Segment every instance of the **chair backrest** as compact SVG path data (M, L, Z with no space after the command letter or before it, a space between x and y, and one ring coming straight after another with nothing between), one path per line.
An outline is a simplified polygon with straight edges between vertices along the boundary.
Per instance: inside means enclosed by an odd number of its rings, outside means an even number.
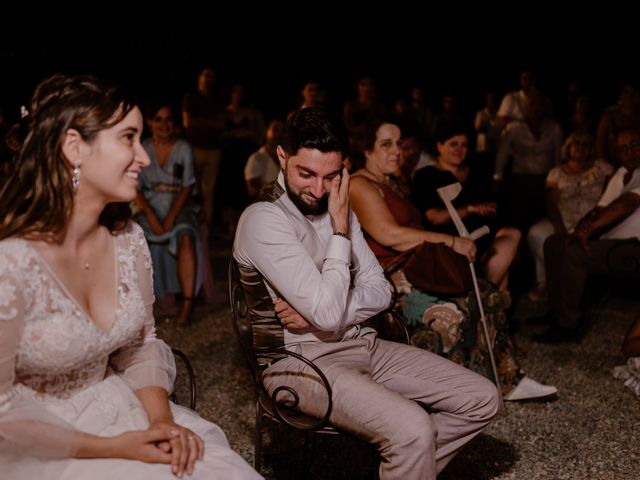
M251 370L253 380L256 387L261 389L261 373L257 358L253 348L253 331L249 309L244 289L241 283L239 268L234 258L232 257L229 264L228 275L228 281L229 297L232 320L232 324L236 338L239 343Z

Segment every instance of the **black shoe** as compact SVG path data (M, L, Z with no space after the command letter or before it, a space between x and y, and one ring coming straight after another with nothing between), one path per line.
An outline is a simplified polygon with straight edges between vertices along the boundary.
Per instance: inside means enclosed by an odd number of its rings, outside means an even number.
M531 340L538 343L555 344L569 342L575 342L580 340L580 333L578 329L561 327L557 325L553 325L544 332L540 334L531 336Z
M548 326L556 324L556 315L550 311L542 315L531 317L525 320L528 325L539 325Z

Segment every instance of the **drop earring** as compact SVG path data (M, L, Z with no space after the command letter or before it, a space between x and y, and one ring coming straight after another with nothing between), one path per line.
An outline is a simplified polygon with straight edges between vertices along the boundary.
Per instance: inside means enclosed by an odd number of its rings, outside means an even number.
M72 174L72 185L74 192L74 193L78 190L80 183L80 167L79 163L75 162Z

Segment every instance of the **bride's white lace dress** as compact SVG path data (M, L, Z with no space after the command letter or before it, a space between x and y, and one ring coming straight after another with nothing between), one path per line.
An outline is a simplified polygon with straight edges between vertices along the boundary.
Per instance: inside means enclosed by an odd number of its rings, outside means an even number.
M113 436L129 430L145 430L148 426L147 416L133 391L148 386L161 386L171 391L175 372L174 359L169 347L156 337L152 312L153 295L150 257L142 231L136 223L130 223L126 230L114 236L117 270L117 303L111 330L101 330L71 296L30 243L21 239L7 239L0 242L0 478L15 479L174 479L170 466L122 459L79 459L69 458L76 448L74 431L82 431L101 436ZM260 477L241 457L231 450L221 429L188 409L172 405L175 420L199 434L205 440L205 457L195 465L193 478L220 479L251 479Z

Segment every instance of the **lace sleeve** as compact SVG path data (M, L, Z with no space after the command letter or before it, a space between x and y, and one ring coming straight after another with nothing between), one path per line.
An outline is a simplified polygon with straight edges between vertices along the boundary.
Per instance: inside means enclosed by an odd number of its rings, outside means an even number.
M159 386L171 393L176 373L174 357L171 350L164 341L156 337L155 324L153 316L153 302L154 302L151 259L148 247L141 228L136 224L132 223L129 228L131 232L130 241L130 248L135 258L135 275L140 293L143 306L144 325L136 340L121 349L111 358L111 362L114 367L134 391L151 386Z
M24 286L20 279L20 256L8 254L0 242L0 453L0 464L3 457L17 453L49 457L69 457L76 450L77 432L70 426L44 409L37 401L23 394L15 383L15 370L16 358L24 326L26 305L22 294Z

